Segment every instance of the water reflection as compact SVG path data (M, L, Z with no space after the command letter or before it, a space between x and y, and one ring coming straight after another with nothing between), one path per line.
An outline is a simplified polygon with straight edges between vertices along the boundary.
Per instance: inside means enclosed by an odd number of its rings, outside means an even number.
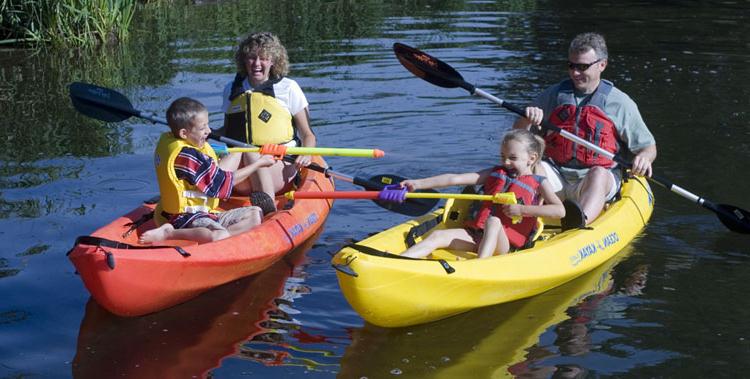
M244 356L240 344L268 332L266 324L271 316L278 312L287 293L286 282L295 271L295 267L304 261L306 253L320 234L309 239L306 243L261 273L226 284L204 294L193 300L157 313L135 318L122 318L108 312L91 299L86 306L86 312L79 331L77 351L72 366L74 378L125 377L154 378L176 378L205 377L226 358L236 355Z
M420 326L397 329L383 329L368 324L353 332L353 340L342 359L341 378L380 377L396 374L405 378L435 377L440 378L475 377L480 378L517 376L531 378L548 377L553 374L557 377L575 377L587 369L581 364L569 364L566 357L581 357L596 348L598 341L592 341L591 334L597 329L599 320L610 318L623 318L608 304L613 296L629 296L637 294L646 286L647 266L639 267L624 283L621 291L615 289L611 269L631 253L629 249L595 270L565 285L529 299L477 310L441 321Z
M303 278L296 276L288 280L283 295L276 299L277 307L268 313L268 318L260 323L265 332L257 334L241 346L236 357L268 366L300 367L308 371L327 373L337 372L339 366L338 362L341 357L336 351L341 349L352 341L349 332L333 334L327 330L303 325L295 316L301 312L292 306L295 299L312 292L311 288L305 284Z
M103 125L75 113L67 99L66 85L79 80L110 87L126 94L140 110L162 114L170 100L182 95L196 96L218 111L221 87L232 77L231 50L239 37L252 30L272 30L289 46L293 75L307 92L321 146L370 145L389 149L384 161L330 159L337 171L365 177L387 172L416 177L485 166L497 156L497 139L511 122L508 112L467 96L463 90L439 90L406 72L391 54L390 45L397 40L424 49L457 67L468 81L521 106L540 90L563 76L565 43L576 33L593 28L607 35L612 62L605 73L636 100L659 145L658 173L718 202L746 205L750 186L744 165L750 157L749 23L745 22L747 1L578 2L507 0L325 1L263 2L241 0L212 2L151 2L135 21L130 43L113 50L92 52L0 50L0 110L5 124L0 129L0 222L5 249L0 254L0 322L2 338L0 376L57 376L67 371L76 346L83 296L88 296L63 255L77 235L86 234L153 195L156 188L148 168L159 130L141 122ZM458 319L479 329L470 333L459 320L399 332L357 327L361 322L339 293L328 263L309 267L318 278L304 283L316 293L293 305L303 314L259 316L254 320L280 318L265 329L245 325L246 341L224 341L227 354L239 343L238 352L217 370L229 378L265 365L248 357L256 353L273 361L305 366L267 368L268 376L328 376L350 333L357 342L346 351L342 369L353 376L365 369L374 377L391 377L395 368L408 377L434 374L426 366L456 367L498 329L509 337L497 343L508 350L479 364L479 373L497 372L504 376L509 366L530 376L577 365L591 376L648 377L732 376L748 371L748 239L725 231L713 215L663 190L656 189L657 209L633 255L613 270L616 291L597 301L594 321L558 334L553 326L578 317L557 312L565 299L544 298L473 312ZM402 221L367 202L340 202L334 207L327 236L333 245L350 238L357 239ZM136 341L120 351L91 335L104 362L83 351L79 361L102 368L156 345L143 345L150 325L129 328ZM622 284L642 265L648 268L648 286L642 295L626 296ZM564 355L554 341L582 339L585 355ZM524 306L542 312L526 323L517 321ZM209 307L182 317L218 317ZM503 330L504 320L539 330ZM215 361L198 368L205 371L218 364L221 355L214 351ZM121 179L145 180L150 188L139 189L140 183ZM249 340L254 332L274 334ZM104 329L118 323L107 318ZM216 125L222 115L211 114ZM370 339L381 351L367 346Z

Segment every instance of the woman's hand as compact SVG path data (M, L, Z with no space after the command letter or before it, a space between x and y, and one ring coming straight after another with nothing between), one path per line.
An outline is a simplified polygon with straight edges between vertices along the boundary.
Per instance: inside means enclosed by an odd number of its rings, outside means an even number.
M273 156L269 155L261 155L255 163L256 164L258 168L268 167L273 166L276 162L277 161Z

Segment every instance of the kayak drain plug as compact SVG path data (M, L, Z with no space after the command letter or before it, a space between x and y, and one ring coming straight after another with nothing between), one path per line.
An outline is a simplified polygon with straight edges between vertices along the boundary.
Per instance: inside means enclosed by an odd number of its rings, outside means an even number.
M105 252L105 256L107 265L111 270L114 270L115 268L115 260L114 255L110 252Z

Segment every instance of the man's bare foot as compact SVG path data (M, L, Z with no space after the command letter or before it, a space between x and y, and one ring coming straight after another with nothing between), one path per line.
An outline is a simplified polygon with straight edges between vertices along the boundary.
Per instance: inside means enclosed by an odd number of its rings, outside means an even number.
M171 224L167 223L155 229L150 230L143 233L139 238L139 244L150 244L155 242L162 241L168 239L174 230L174 228Z

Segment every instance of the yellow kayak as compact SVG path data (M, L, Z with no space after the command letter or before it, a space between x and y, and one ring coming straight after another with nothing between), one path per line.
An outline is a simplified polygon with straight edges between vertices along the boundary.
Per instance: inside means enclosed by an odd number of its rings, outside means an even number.
M431 325L424 325L384 332L381 328L367 324L353 333L352 342L341 361L340 377L386 377L393 368L401 369L401 378L459 378L463 377L498 378L532 376L527 371L533 364L534 357L533 350L538 348L540 336L551 327L557 329L576 328L579 323L587 321L586 312L592 312L601 301L609 296L617 296L610 270L629 254L629 246L615 257L589 272L556 288L534 297L458 315ZM574 305L586 311L571 312L567 311ZM419 364L423 362L431 362L435 367ZM407 362L401 361L405 357L409 357ZM554 333L564 333L558 329Z
M617 254L635 238L650 219L653 209L654 197L644 177L624 180L620 200L613 203L588 227L563 231L550 220L532 248L479 260L473 252L438 249L427 259L414 259L397 256L413 241L417 242L429 232L436 229L461 227L469 212L471 202L467 200L448 200L445 207L420 218L401 224L346 247L337 253L332 260L342 292L354 310L369 323L384 327L400 327L435 321L475 308L508 302L536 295L563 284L596 268Z

